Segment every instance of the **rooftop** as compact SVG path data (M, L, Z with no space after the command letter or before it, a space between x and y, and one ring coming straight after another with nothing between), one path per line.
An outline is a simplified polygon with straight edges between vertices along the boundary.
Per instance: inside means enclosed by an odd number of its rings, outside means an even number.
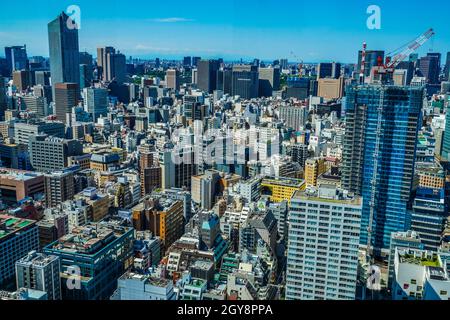
M13 234L35 223L35 221L31 220L27 220L14 217L5 215L0 215L0 240L1 240L9 235Z
M60 251L68 253L76 253L88 255L94 255L106 246L129 231L129 228L122 227L108 223L92 223L87 225L74 228L71 233L64 236L54 243L49 245L48 248L54 251Z
M312 201L324 202L340 204L361 205L362 203L362 198L346 191L331 185L322 185L318 188L308 188L303 191L296 191L292 199L300 199Z

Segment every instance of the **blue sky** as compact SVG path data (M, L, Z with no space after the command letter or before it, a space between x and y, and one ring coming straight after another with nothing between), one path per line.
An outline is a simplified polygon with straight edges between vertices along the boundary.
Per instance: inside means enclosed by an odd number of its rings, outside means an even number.
M29 55L48 55L47 23L72 4L78 5L81 9L80 49L94 53L97 46L112 45L127 55L138 57L181 57L185 55L199 55L203 57L248 58L259 58L265 60L285 57L292 61L296 60L290 52L308 62L330 61L355 62L357 53L363 41L367 41L369 49L382 49L389 51L396 49L419 35L430 27L435 28L436 36L420 50L421 55L431 49L444 53L450 50L450 29L448 25L449 1L435 0L348 0L344 1L330 0L307 1L299 0L229 0L217 1L195 0L190 1L182 0L163 1L159 0L38 0L20 1L3 1L0 5L0 46L27 44ZM370 30L366 27L367 7L374 4L381 8L382 30Z

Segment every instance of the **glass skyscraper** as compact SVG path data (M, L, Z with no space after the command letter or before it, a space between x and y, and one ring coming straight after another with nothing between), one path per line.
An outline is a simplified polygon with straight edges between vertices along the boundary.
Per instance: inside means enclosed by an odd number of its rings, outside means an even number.
M372 245L376 254L381 254L382 249L388 252L392 232L405 231L410 227L411 214L408 205L410 201L415 162L417 137L422 118L421 113L424 95L424 88L420 88L373 85L356 85L347 87L347 97L345 106L346 118L346 132L344 146L342 187L363 197L363 208L360 244L367 244L369 221L372 220ZM372 184L375 168L377 177ZM373 215L370 213L373 199Z
M68 15L63 12L54 20L48 24L50 63L51 77L53 86L57 83L63 83L67 82L80 84L80 69L79 64L80 59L79 54L79 50L78 29L74 27L69 29L70 23Z

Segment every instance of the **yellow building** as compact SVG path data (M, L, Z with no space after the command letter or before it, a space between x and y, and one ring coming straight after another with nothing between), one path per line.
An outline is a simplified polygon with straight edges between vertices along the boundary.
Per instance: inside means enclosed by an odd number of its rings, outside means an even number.
M305 181L297 179L287 178L266 178L261 182L262 192L263 195L269 195L271 201L276 202L288 201L289 203L292 197L296 191L302 191L306 189Z
M305 163L305 177L306 185L309 187L313 186L316 187L317 185L318 177L322 174L326 172L327 168L326 163L324 158L316 158L314 159L308 159Z
M88 188L74 197L75 200L81 200L89 206L88 214L91 222L96 222L100 221L106 217L109 211L110 200L108 195L99 194L96 188Z

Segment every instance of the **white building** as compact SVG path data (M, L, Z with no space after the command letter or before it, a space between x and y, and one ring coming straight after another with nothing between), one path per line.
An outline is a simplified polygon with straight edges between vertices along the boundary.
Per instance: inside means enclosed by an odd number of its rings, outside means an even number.
M348 194L348 192L338 189L334 186L323 185L318 189L311 189L296 192L292 198L289 219L287 266L286 300L355 300L358 262L358 248L360 232L360 223L362 208L362 198Z
M408 248L404 249L397 248L395 252L394 263L394 277L392 287L392 300L450 300L450 279L446 269L446 266L441 259L440 255L429 251Z

